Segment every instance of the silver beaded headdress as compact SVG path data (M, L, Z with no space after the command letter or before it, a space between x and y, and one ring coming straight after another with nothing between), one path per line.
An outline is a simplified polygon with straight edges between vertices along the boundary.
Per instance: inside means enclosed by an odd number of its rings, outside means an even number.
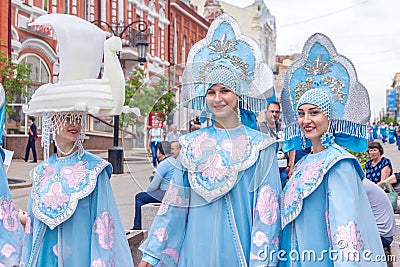
M197 110L204 110L206 91L214 84L223 84L233 89L243 102L241 108L255 112L259 112L265 109L267 105L267 99L274 98L273 78L273 74L271 70L263 60L260 46L254 39L241 33L238 22L228 14L225 13L215 19L211 25L205 38L195 44L190 50L184 72L183 79L181 101L185 107Z
M301 58L297 60L289 67L285 77L285 82L281 97L281 103L283 111L283 116L285 139L283 146L283 151L297 150L302 148L305 138L297 122L297 109L299 105L304 103L313 104L323 109L330 119L330 125L329 132L333 134L336 143L349 149L358 152L365 151L368 147L366 126L370 118L370 104L368 92L362 84L358 81L356 71L351 61L342 55L338 54L333 44L329 38L322 34L318 33L311 36L304 45ZM326 110L329 105L323 101L323 96L320 94L321 90L328 94L331 104L329 108L331 114L327 114ZM309 139L306 146L311 146ZM309 92L317 89L317 91Z

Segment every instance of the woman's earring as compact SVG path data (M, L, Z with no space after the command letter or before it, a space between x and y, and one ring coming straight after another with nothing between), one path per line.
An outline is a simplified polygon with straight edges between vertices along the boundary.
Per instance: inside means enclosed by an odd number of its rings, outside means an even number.
M322 146L326 148L334 143L334 140L335 138L331 132L328 131L326 132L322 135L320 139L321 139L321 142Z

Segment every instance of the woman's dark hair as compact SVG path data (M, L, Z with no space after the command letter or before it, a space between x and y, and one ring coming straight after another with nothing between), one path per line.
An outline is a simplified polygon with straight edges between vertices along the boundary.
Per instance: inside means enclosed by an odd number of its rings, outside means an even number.
M378 149L380 153L381 156L382 154L383 156L384 152L382 145L378 142L373 141L369 143L368 148L369 149Z
M171 144L167 141L163 141L158 144L158 148L161 154L165 156L167 156L171 154Z

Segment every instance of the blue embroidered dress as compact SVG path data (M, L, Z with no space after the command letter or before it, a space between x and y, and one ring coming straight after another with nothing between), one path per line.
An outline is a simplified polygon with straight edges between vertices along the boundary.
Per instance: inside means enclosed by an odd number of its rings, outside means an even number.
M279 250L280 222L278 199L281 189L275 150L274 140L262 133L244 126L233 129L225 130L210 126L181 137L180 141L182 146L180 157L181 166L175 171L171 184L150 230L148 239L139 247L144 254L144 259L154 265L161 266L203 267L218 266L276 266L277 262L276 257L268 257L267 250Z
M50 157L47 163L41 163L31 172L32 188L28 204L28 219L26 224L21 266L109 266L133 266L132 259L125 233L114 198L109 180L112 172L110 164L106 161L92 154L85 151L80 159L77 152L68 157L58 158L55 154Z
M384 254L379 235L367 196L362 185L363 172L358 160L334 143L322 152L304 157L296 164L292 177L283 190L281 197L281 211L283 232L282 247L286 254L282 256L279 266L386 266L386 262L379 262L379 258Z
M12 197L8 185L7 177L5 172L3 163L1 158L0 169L0 267L18 266L20 258L22 244L23 238L23 229L20 223L17 211L12 200ZM4 156L4 152L2 151L1 155Z
M389 144L393 144L395 141L395 127L391 125L391 126L388 127L388 134Z

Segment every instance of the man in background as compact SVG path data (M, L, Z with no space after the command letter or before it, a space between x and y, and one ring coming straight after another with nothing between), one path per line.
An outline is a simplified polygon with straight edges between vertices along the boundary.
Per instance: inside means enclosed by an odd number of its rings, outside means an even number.
M281 107L277 101L269 103L265 112L265 121L258 123L258 127L261 132L265 133L278 140L277 146L276 151L277 149L277 155L279 168L282 187L284 187L288 178L289 173L292 171L294 163L294 151L289 152L284 154L282 151L283 132L281 130L281 123L279 122L280 112Z
M24 157L25 162L27 162L29 157L30 149L32 149L33 159L32 163L36 163L37 161L37 155L35 145L35 143L38 137L37 134L37 128L35 122L35 118L33 117L29 117L30 128L29 131L28 142L26 148L25 159Z

